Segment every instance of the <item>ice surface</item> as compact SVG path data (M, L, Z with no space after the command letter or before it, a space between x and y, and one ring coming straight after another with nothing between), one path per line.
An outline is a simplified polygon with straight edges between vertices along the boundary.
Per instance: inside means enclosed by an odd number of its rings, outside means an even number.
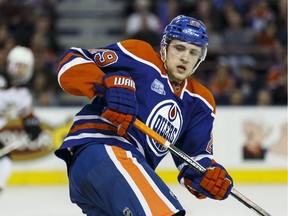
M78 207L70 202L68 188L65 184L64 186L9 186L0 196L0 216L79 216L83 215ZM227 199L223 201L216 201L208 199L204 200L198 200L191 195L185 188L176 184L173 184L169 186L187 210L187 216L209 216L213 215L220 216L257 216L258 214L248 208L231 196ZM287 185L241 185L234 187L244 195L274 216L287 216Z

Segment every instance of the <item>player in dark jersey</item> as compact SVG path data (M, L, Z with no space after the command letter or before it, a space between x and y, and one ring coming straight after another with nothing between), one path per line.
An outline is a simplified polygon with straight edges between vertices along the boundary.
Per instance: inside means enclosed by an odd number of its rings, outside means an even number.
M213 96L206 88L191 77L199 65L205 58L207 52L208 38L204 24L199 20L181 15L172 20L165 28L161 45L160 56L148 43L138 40L126 40L96 49L70 48L59 62L58 73L58 82L63 90L74 95L85 96L91 99L91 103L84 106L75 116L73 125L60 148L56 150L55 154L66 162L68 168L70 197L72 202L77 204L86 215L185 215L185 210L167 186L155 172L156 167L167 153L166 149L134 127L133 123L136 117L177 147L199 162L203 167L207 168L207 172L203 176L179 159L173 156L175 164L179 171L178 181L199 199L207 197L219 200L225 199L230 193L233 183L232 179L223 166L213 160L213 139L212 132L215 113L215 104Z

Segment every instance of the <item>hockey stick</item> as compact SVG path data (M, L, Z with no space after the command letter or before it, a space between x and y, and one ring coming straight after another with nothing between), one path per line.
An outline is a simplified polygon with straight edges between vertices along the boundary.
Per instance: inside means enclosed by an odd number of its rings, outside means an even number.
M11 143L12 144L7 145L1 149L0 150L0 157L1 157L7 154L20 147L23 145L23 142L19 141L20 140L16 140Z
M202 166L196 161L191 158L185 153L184 152L173 145L168 141L161 136L138 119L137 118L134 122L134 126L154 140L160 144L165 147L172 153L194 168L195 169L202 173L202 174L206 172L206 168ZM265 216L271 216L271 214L266 211L246 197L239 192L234 188L232 188L231 193L231 195L243 204L249 208L253 210L260 215Z

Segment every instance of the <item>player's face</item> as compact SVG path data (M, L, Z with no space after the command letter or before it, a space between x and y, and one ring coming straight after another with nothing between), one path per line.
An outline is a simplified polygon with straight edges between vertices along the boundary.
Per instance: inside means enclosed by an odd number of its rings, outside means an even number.
M167 73L169 77L170 81L180 83L184 80L189 76L190 76L201 54L201 47L181 41L182 40L173 39L170 43L167 50L167 57L166 61Z
M28 66L27 64L19 63L10 63L8 69L9 72L11 77L12 77L12 82L15 81L17 82L17 80L22 80L26 75Z

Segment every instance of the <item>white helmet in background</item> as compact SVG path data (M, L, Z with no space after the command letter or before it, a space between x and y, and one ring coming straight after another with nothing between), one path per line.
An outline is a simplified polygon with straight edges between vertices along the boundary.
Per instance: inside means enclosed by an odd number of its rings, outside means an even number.
M34 56L32 50L29 48L21 46L14 46L16 47L12 48L8 54L7 59L7 72L13 84L20 85L26 84L31 78L33 74L34 66Z

